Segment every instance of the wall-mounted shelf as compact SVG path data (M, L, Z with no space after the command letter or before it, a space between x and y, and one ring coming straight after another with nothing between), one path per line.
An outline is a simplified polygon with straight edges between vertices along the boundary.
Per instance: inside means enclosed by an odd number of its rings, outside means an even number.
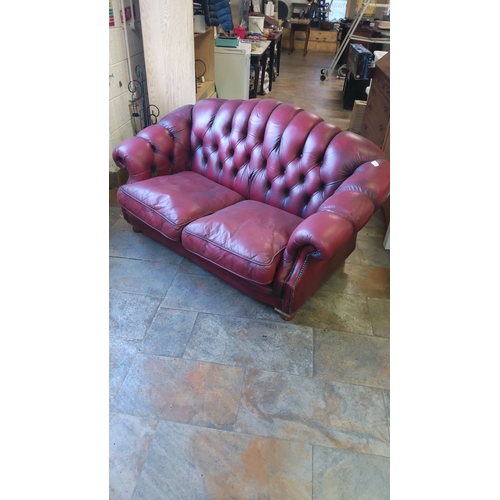
M204 76L205 81L196 90L196 101L207 98L215 97L216 93L215 88L215 60L214 49L215 27L207 27L205 33L194 34L194 56L195 60L201 60L205 65L206 70Z

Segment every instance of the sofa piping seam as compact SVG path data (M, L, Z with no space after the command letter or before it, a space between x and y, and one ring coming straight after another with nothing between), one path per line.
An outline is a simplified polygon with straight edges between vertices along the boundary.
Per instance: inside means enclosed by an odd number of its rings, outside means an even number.
M145 208L151 211L170 224L174 227L182 229L184 227L188 224L193 221L186 222L185 224L181 225L175 223L167 217L151 207L145 204L145 203L131 195L130 193L122 193L127 196L134 201L135 201ZM152 227L154 226L149 226Z
M292 286L291 291L290 302L289 307L288 314L291 314L291 309L293 301L295 288L303 273L305 269L305 267L308 261L310 256L318 252L309 252L306 256L306 258L297 277Z
M244 276L223 266L218 263L208 259L207 257L193 250L187 249L187 248L183 246L187 251L194 255L196 255L201 258L213 265L215 265L220 268L228 272L248 281L250 281L259 285L262 286L271 285L272 281L268 283L263 283L259 282L254 279L247 277L249 276Z
M256 265L264 267L270 265L276 257L287 245L285 244L278 250L275 252L270 260L263 263L259 263L248 258L234 251L220 245L205 237L200 236L192 232L186 228L181 232L185 233L184 232L194 237L202 240L217 247L222 250L226 251L246 261Z

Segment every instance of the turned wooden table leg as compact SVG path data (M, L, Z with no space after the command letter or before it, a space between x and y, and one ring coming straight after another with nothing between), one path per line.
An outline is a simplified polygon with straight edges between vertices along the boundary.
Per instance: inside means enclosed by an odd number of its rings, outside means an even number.
M305 42L304 51L303 55L305 56L307 54L308 44L310 33L310 29L309 25L307 25L306 30L306 38Z

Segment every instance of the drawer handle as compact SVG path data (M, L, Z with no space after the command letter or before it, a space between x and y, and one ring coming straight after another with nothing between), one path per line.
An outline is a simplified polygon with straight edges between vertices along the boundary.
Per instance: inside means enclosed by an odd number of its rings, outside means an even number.
M373 108L372 104L367 104L367 109L371 110Z
M383 125L379 125L379 131L380 131L384 130L385 126Z
M390 88L389 87L385 87L385 91L387 95L388 94L390 93Z
M390 109L385 105L383 107L383 111L386 112Z

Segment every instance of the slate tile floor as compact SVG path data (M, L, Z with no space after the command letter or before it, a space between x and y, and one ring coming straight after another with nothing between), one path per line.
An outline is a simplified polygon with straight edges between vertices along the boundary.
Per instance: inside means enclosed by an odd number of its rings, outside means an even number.
M110 311L109 385L110 395L110 499L178 500L247 499L298 500L380 500L389 498L389 434L390 252L383 247L385 224L382 212L378 211L359 235L357 247L341 269L298 312L293 321L285 322L271 309L243 295L210 274L143 235L134 233L121 215L114 193L110 191L109 285ZM341 80L319 83L319 70L330 62L329 56L309 52L305 58L296 52L290 56L283 52L281 73L268 96L329 109L330 116L315 112L347 129L349 117L341 107ZM304 97L291 93L292 80L304 90ZM302 65L301 79L293 68Z

